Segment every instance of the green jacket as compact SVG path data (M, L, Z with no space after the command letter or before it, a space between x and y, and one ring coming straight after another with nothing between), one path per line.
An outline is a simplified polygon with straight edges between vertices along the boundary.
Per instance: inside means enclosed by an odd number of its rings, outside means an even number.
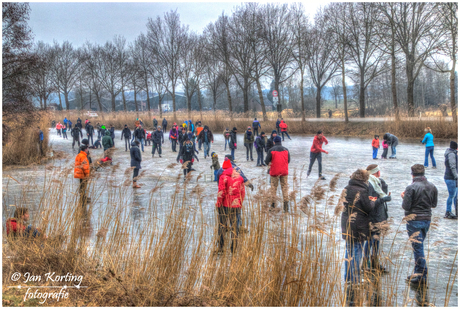
M212 163L211 167L215 169L213 170L219 170L220 168L220 164L218 158L219 157L212 157Z
M113 141L110 135L111 134L110 131L106 131L105 134L105 135L102 139L102 145L104 149L107 149L113 147Z
M253 143L254 141L254 134L253 132L249 138L248 139L247 132L245 132L244 137L244 144L246 144Z

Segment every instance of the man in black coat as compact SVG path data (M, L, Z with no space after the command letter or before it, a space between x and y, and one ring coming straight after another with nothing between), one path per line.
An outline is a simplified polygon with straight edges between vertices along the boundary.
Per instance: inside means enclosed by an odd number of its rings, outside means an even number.
M78 146L80 146L80 137L82 138L83 136L81 130L79 126L75 125L75 126L71 131L71 135L73 139L72 146L73 150L76 142L78 143Z
M139 141L142 149L142 152L144 152L145 135L145 131L142 127L142 125L140 125L135 129L134 134L135 139Z
M204 126L204 128L200 133L198 136L198 140L200 141L204 148L204 158L206 159L207 156L209 156L210 144L213 143L213 135L208 126Z
M124 126L124 129L122 130L121 139L122 141L124 136L125 140L125 151L128 151L128 147L129 149L131 148L130 146L131 132L126 123Z
M368 183L369 175L367 171L358 169L351 176L348 184L345 188L346 192L345 199L343 206L341 221L342 237L346 242L345 269L345 282L350 282L355 284L360 282L360 270L359 268L363 251L363 244L368 239L370 234L369 225L370 219L369 215L372 211L374 207L374 202L370 200ZM344 193L342 193L342 199Z
M77 128L78 126L81 132L82 129L82 125L80 117L79 119L78 117L77 122L75 125Z
M111 124L110 130L108 131L110 131L110 135L112 139L113 143L113 147L115 147L115 129L113 125Z
M277 135L277 131L275 130L273 130L271 134L270 138L267 139L267 142L265 148L266 152L268 153L268 152L274 145L274 139Z
M257 165L255 166L266 166L264 159L265 139L265 132L261 132L260 136L257 136L255 140L257 155Z
M184 167L183 165L184 181L186 176L190 171L194 170L192 167L195 158L199 161L198 157L195 154L196 151L198 153L195 146L195 143L190 140L187 135L185 142L181 150L178 155L177 160L177 162L183 164L187 163Z
M167 121L165 117L162 122L163 131L166 132L167 126Z
M162 151L161 149L161 145L164 144L164 135L162 130L161 132L161 128L159 125L157 128L152 134L151 138L153 143L152 150L152 157L153 159L156 149L158 149L158 153L160 158L161 158Z
M91 122L88 122L86 126L86 134L89 142L89 140L91 140L91 144L94 145L93 138L94 130L94 128L91 124ZM87 146L89 146L88 144Z
M158 122L154 116L153 121L153 128L159 127L158 126Z
M437 207L438 197L438 191L435 185L428 181L425 176L425 167L420 164L414 164L411 168L413 182L405 190L401 195L403 199L402 207L405 212L405 218L407 222L406 227L409 238L414 240L411 242L413 249L415 262L414 273L407 278L411 283L417 285L426 284L427 270L423 243L430 227L432 212L432 208Z
M238 128L234 127L230 134L230 138L229 147L231 150L232 161L236 162L234 154L236 149L237 149L237 129Z
M140 187L137 183L137 178L139 174L139 169L141 169L141 164L142 158L141 153L139 147L139 141L135 140L131 145L130 151L131 163L131 167L134 167L133 174L133 188L140 188Z
M280 124L281 122L279 118L278 117L276 124L276 129L278 136L280 133Z

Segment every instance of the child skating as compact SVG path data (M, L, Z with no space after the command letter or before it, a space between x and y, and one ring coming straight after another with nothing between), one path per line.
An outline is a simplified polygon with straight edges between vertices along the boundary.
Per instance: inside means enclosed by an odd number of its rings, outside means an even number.
M379 135L375 135L373 140L372 141L373 157L374 160L378 159L377 158L378 152L379 147L380 149Z

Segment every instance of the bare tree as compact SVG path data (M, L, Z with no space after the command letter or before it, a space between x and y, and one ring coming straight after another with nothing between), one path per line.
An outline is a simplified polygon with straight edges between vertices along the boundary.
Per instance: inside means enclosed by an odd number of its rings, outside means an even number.
M194 33L190 33L188 36L183 38L183 42L182 47L180 51L180 60L179 73L180 79L184 88L187 104L187 108L189 119L191 119L191 101L193 96L196 91L197 83L194 70L195 68L195 50L198 43L198 36Z
M155 69L153 65L155 55L151 52L152 48L149 44L147 37L143 34L140 34L138 38L135 40L134 45L132 49L132 56L136 64L138 76L141 81L139 87L146 92L147 102L147 108L149 112L151 110L150 99L149 87L150 87L149 83L150 79L149 76L153 76ZM136 111L138 111L138 107L136 104Z
M55 90L52 77L52 73L50 68L51 60L50 50L50 46L41 41L39 41L35 46L33 53L37 58L37 64L35 68L31 73L31 85L33 88L34 92L39 98L40 106L45 109L47 108L47 101L49 97Z
M437 3L419 2L398 2L395 6L396 14L394 15L395 21L395 40L400 46L405 56L405 64L407 83L407 94L408 112L410 117L414 116L415 107L414 102L414 83L420 72L420 70L424 65L426 60L432 53L436 51L441 42L440 41L445 31L437 14Z
M99 49L99 56L100 54L98 73L98 81L106 91L110 94L111 98L111 105L112 111L116 111L116 98L122 90L122 70L123 72L122 64L119 57L117 47L113 42L107 42L104 46Z
M83 59L82 64L86 73L87 78L88 88L90 88L92 93L95 95L99 110L101 111L103 110L102 99L102 86L98 79L99 73L100 75L99 69L102 68L101 63L101 48L88 42L86 42L83 48L82 53L82 57Z
M338 104L340 96L341 91L342 93L341 84L341 79L337 77L335 77L331 79L331 88L330 92L333 97L334 97L335 107L337 110L338 108Z

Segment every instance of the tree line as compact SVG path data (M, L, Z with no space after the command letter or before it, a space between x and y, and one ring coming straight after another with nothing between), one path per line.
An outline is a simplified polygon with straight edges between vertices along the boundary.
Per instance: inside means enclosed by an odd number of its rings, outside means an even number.
M264 121L274 102L270 92L264 95L262 85L267 79L272 81L271 88L280 91L280 101L287 97L299 109L304 121L308 108L306 98L314 97L315 116L320 118L325 86L330 85L332 96L342 99L344 112L347 122L349 102L356 103L359 109L359 117L365 117L367 107L378 108L381 100L392 103L392 111L398 118L400 109L407 110L409 116L414 116L421 89L430 89L430 84L440 76L449 76L449 85L441 89L433 88L440 93L438 98L449 96L450 106L456 120L456 101L457 3L383 2L357 2L353 3L331 3L321 8L310 19L301 3L285 4L242 3L229 14L222 13L199 34L180 22L178 11L171 11L147 21L146 31L130 42L120 35L102 45L88 42L77 48L68 42L49 44L39 42L21 47L23 52L27 51L35 65L25 65L27 72L20 80L30 86L28 95L38 98L41 107L46 108L51 94L58 94L60 108L64 108L61 96L68 110L71 91L82 98L85 93L103 111L103 97L109 97L112 111L116 111L116 100L121 96L123 110L127 109L126 92L134 93L135 109L139 110L138 97L146 97L147 109L152 110L150 99L153 93L157 94L160 113L162 101L166 95L171 98L174 117L177 109L176 96L179 88L184 93L187 111L191 111L193 97L197 101L198 109L202 110L202 92L206 91L216 111L219 98L224 97L230 116L235 110L235 91L241 92L242 112L250 112L250 101L261 105ZM3 3L3 76L5 94L5 42L5 9L20 5L27 16L27 4ZM354 85L351 92L346 80L351 80ZM14 47L6 51L15 55Z

